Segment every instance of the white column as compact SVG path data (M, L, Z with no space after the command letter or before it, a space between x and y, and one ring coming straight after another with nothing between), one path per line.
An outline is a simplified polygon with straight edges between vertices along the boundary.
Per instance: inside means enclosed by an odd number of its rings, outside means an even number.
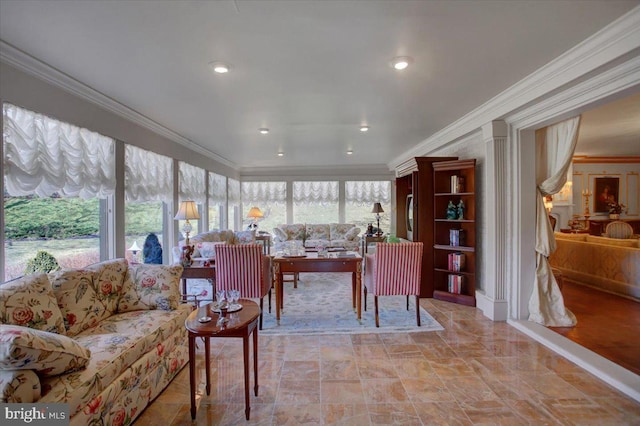
M477 305L487 317L495 321L506 321L508 316L507 285L508 281L506 272L507 252L508 196L508 189L508 127L504 121L493 121L482 127L486 153L484 203L485 209L484 213L488 253L485 253L484 288L476 294Z

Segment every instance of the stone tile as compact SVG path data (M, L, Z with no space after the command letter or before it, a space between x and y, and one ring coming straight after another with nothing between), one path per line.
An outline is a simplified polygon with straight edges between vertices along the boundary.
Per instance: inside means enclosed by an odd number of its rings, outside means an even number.
M356 426L361 426L369 423L369 414L366 404L321 404L322 424L327 425Z
M444 359L433 360L429 360L431 366L436 373L440 377L450 377L466 375L475 375L473 369L461 358L442 358Z
M367 359L376 358L389 359L389 356L384 346L382 345L366 345L354 345L353 347L355 355L357 359Z
M320 376L320 363L317 361L284 361L281 378L284 380L319 380Z
M336 346L320 346L320 360L332 360L337 361L352 360L356 357L352 346L350 345L340 345Z
M418 345L422 352L425 358L431 360L437 360L449 358L453 358L458 356L450 347L449 345L443 342L439 344L420 344Z
M382 345L383 342L379 334L355 334L350 336L353 345Z
M332 403L355 404L364 404L365 400L362 385L360 380L326 380L321 382L321 401L323 404Z
M380 338L385 345L402 345L413 344L415 343L410 335L412 333L381 333Z
M172 424L178 413L184 405L180 403L158 403L152 404L143 411L135 421L136 426L154 426L161 423L164 424Z
M409 335L413 341L413 343L420 344L440 344L444 342L437 333L431 332L416 332L412 333L409 333Z
M229 404L224 412L222 418L218 421L213 417L206 419L206 423L198 420L198 424L229 426L244 424L248 422L253 425L272 425L274 405L272 404L258 404L252 402L250 406L250 421L246 420L245 408L246 408L244 404Z
M360 378L360 377L355 360L350 360L348 361L321 361L320 368L320 372L321 380L355 380Z
M517 415L508 405L501 401L494 400L488 401L470 401L460 404L464 412L474 425L502 425L507 426L526 425L529 423Z
M605 407L592 400L585 398L554 398L541 400L543 405L551 414L565 423L573 425L617 425L624 424L628 421L633 421L629 424L637 424L637 419L633 420L612 412Z
M610 396L612 392L616 392L616 390L600 380L588 373L583 372L581 373L576 373L560 374L561 378L584 394L591 397L603 397Z
M360 378L364 379L381 378L397 378L398 376L395 367L395 362L387 359L358 359L356 362Z
M314 404L320 402L320 384L319 380L315 381L283 380L281 380L276 399L276 404Z
M398 376L402 378L426 378L435 375L435 373L427 359L419 359L407 358L405 359L398 359L393 361L393 365Z
M453 395L445 385L442 380L435 376L428 378L402 378L402 383L409 397L412 402L439 402L446 401L451 402L455 401L455 397Z
M535 401L529 400L515 400L505 399L504 402L519 416L530 424L543 426L552 425L559 425L563 424L547 411L543 405Z
M525 382L539 394L539 399L546 398L583 398L586 396L560 377L552 374L541 375L530 373L517 373L518 377L522 378Z
M456 377L445 377L442 380L446 387L456 399L459 403L471 401L481 401L498 400L499 398L483 380L476 376L460 376Z
M308 346L296 344L287 346L283 358L284 360L293 361L305 361L312 360L319 361L320 351L318 346Z
M409 397L404 388L400 379L367 379L361 381L367 404L393 403L396 402L409 402Z
M419 417L424 425L443 426L471 426L472 424L470 420L461 408L456 402L414 402L414 406Z
M387 403L385 404L371 404L367 405L369 413L370 421L372 425L413 425L420 426L421 422L412 404L408 403Z
M424 358L424 356L418 345L413 343L408 344L399 344L387 345L386 348L388 354L391 359L408 358Z
M610 412L615 414L619 414L628 419L640 419L640 404L630 398L620 395L622 396L610 396L602 398L592 398L598 403Z
M290 405L277 405L274 409L273 413L272 424L276 426L287 426L310 425L316 426L316 425L321 424L322 414L320 404L314 404Z

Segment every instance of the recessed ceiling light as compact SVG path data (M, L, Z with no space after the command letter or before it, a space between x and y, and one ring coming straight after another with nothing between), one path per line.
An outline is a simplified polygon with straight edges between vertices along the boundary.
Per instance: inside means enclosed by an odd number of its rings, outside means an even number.
M391 64L392 67L397 70L403 70L407 68L412 62L414 60L410 57L406 56L402 56L400 57L396 57L392 59Z
M269 133L269 129L267 128L260 128L258 129L261 134L267 134Z
M346 151L347 155L351 155L353 154L353 150L350 149Z
M278 154L276 154L280 157L283 157L284 156L284 152L278 152Z
M230 68L231 67L227 64L223 63L223 62L222 62L217 61L209 63L209 65L215 73L223 74L229 72Z
M363 125L360 127L360 131L363 132L367 132L369 130L369 126L365 125Z

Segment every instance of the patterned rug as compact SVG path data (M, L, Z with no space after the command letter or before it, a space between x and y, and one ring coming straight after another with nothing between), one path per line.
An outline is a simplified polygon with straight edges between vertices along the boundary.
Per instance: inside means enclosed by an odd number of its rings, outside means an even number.
M413 332L436 331L444 329L426 310L420 307L421 327L416 326L415 298L410 297L409 311L406 310L406 296L391 296L379 297L379 328L375 327L374 301L372 295L368 295L368 311L364 312L364 299L362 311L362 319L359 323L352 307L351 284L351 273L302 273L298 282L298 288L294 289L292 281L284 284L284 307L279 326L275 319L275 293L272 294L272 312L268 313L267 300L264 300L263 329L260 333L266 335L352 334L364 333Z

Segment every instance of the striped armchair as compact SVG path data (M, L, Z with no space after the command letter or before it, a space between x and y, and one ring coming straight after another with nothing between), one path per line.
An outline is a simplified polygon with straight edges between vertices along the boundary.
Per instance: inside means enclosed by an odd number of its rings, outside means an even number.
M378 296L397 295L407 295L407 311L409 307L409 295L415 295L417 325L420 326L419 298L423 248L423 242L399 243L401 244L380 243L376 244L376 250L374 254L367 254L365 260L365 273L364 302L366 311L367 292L371 292L374 296L375 314L376 327L379 327L378 302Z
M271 258L263 254L263 247L259 244L241 244L239 245L221 245L216 248L216 289L223 290L239 289L241 298L259 298L261 311L258 329L262 329L262 322L263 300L264 296L269 295L272 283Z
M615 221L608 223L605 229L605 236L609 238L620 239L627 239L632 237L633 233L633 227L629 224L625 222L621 221Z

